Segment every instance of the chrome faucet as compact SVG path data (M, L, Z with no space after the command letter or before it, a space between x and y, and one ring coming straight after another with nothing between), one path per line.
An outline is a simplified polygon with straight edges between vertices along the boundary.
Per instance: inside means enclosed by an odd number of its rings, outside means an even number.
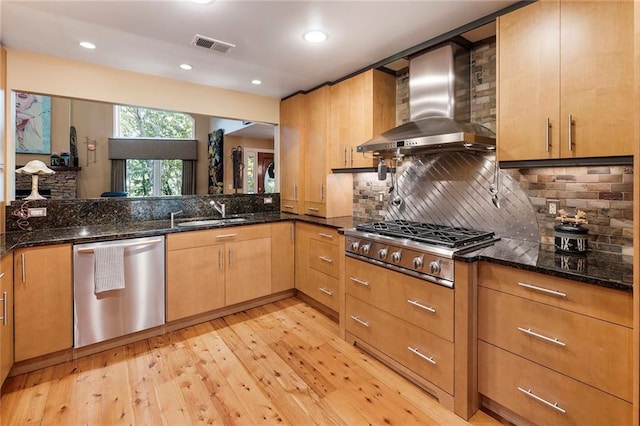
M223 219L226 217L226 212L225 208L226 208L225 204L220 202L216 202L215 200L212 200L208 203L212 206L213 206L216 211L220 213Z
M181 214L184 212L182 211L178 211L176 212L171 212L170 214L171 228L175 227L174 226L174 219L176 215Z

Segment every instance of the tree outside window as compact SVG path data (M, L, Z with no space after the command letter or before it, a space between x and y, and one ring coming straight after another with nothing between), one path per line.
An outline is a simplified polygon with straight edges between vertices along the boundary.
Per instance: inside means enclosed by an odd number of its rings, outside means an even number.
M115 107L115 135L122 138L171 139L194 139L195 133L193 118L187 114L176 112L129 106L120 105ZM182 195L182 160L176 159L153 160L141 159L126 159L126 190L130 196L145 196Z

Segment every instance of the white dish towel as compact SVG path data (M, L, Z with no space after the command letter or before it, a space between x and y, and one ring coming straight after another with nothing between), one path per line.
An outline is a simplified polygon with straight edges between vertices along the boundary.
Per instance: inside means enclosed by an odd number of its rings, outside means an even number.
M95 288L94 293L98 294L103 292L125 288L124 257L124 245L106 245L94 248L95 267L94 274Z

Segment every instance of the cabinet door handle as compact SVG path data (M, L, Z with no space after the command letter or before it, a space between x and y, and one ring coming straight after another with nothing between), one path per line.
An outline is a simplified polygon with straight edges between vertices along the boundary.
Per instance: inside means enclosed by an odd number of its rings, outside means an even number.
M353 147L351 147L350 150L350 163L352 167L353 165Z
M568 114L568 150L572 152L573 140L573 126L574 122L573 121L572 114Z
M234 233L232 234L225 234L217 235L216 238L218 239L227 238L231 238L236 236L238 235Z
M350 277L350 280L356 283L360 284L364 286L369 286L369 283L366 281L361 280L355 277Z
M233 260L232 255L232 251L230 248L228 252L229 254L229 265L231 268Z
M321 260L328 263L333 263L333 259L329 258L325 256L319 255L321 256L318 256L320 259Z
M5 275L5 273L3 272L1 273L0 274L0 279L2 279Z
M542 287L535 286L530 284L520 282L516 283L520 286L533 290L542 292L560 297L567 297L567 294L559 291L547 289Z
M330 296L334 295L333 294L333 292L327 289L320 287L319 290L320 291Z
M320 187L320 201L322 202L324 199L324 184L321 184Z
M293 243L295 243L295 231L293 223L290 226L290 241Z
M355 316L350 316L351 318L352 319L357 322L366 327L370 327L370 326L369 322L366 322L360 319L359 317Z
M434 365L436 365L436 361L435 361L433 356L429 357L421 353L418 349L418 348L407 347L407 349L416 355L429 362L433 364Z
M564 414L566 413L566 410L560 407L556 401L556 403L552 403L536 395L529 389L527 390L521 387L517 387L518 390L522 392L526 395L560 412Z
M21 256L21 263L22 281L24 283L26 283L26 257L25 253L22 253Z
M1 319L3 326L7 326L7 311L8 299L7 301L8 296L8 292L4 290L2 299L3 307L3 314Z
M422 304L417 301L412 300L408 299L407 302L408 303L422 309L432 313L436 313L436 309L432 307L427 306Z
M343 163L345 167L347 164L347 147L348 146L344 145L343 156Z
M551 125L549 117L547 117L545 121L545 134L546 148L546 152L549 152L550 148L550 137Z
M294 200L298 201L297 190L297 185L295 182L294 184L293 190L294 194Z
M517 327L518 330L524 333L540 339L557 345L560 346L565 347L566 345L565 343L555 338L548 337L533 331L530 328L526 329L522 327Z
M319 232L318 235L325 238L333 239L333 235Z
M223 252L222 248L219 248L219 270L221 271L223 268Z

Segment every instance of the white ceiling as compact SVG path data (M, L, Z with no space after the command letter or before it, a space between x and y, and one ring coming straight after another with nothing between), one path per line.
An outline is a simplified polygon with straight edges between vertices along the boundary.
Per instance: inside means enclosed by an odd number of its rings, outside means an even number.
M6 47L36 52L224 88L279 98L335 80L515 3L507 0L381 1L259 1L217 0L210 4L202 5L185 0L143 1L89 0L61 1L1 0L0 40ZM235 44L229 52L222 54L195 47L190 44L196 34ZM301 35L307 29L322 29L330 35L328 41L320 45L311 45L302 40ZM98 46L92 51L78 47L78 41L89 40ZM181 62L193 65L191 72L179 69ZM260 79L264 83L259 86L251 84L251 79Z

